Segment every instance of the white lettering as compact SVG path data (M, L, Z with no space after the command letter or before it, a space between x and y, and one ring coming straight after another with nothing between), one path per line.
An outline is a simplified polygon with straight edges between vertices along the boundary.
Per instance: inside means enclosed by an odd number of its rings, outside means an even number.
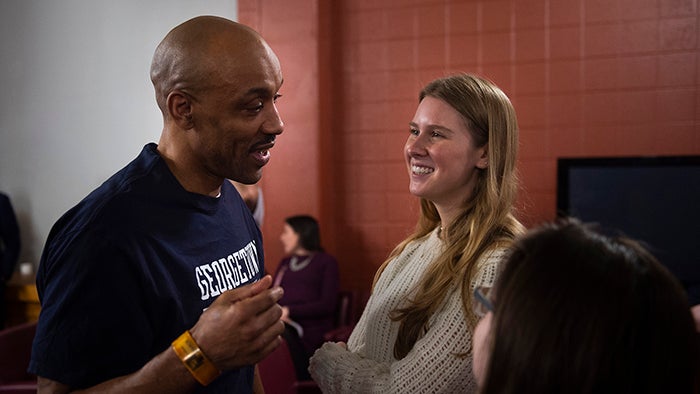
M201 300L207 300L209 297L209 291L207 286L206 288L207 282L201 278L203 275L201 267L196 267L195 270L195 274L197 282L201 292Z
M228 264L230 267L233 276L234 288L240 286L241 282L239 273L238 272L235 267L235 260L233 256L234 255L229 255L227 259Z
M232 271L230 264L229 265L228 259L221 258L219 261L221 269L223 272L223 279L225 283L225 286L227 290L235 288L233 280L231 271Z
M217 296L227 288L223 285L222 280L223 275L222 275L220 266L219 261L213 261L211 264L211 268L213 276L213 282L215 279L216 283L215 288L211 290L213 290L211 296Z
M247 273L241 268L243 268L240 263L243 258L241 255L245 256L244 249L241 249L243 250L234 253L234 255L236 266L241 277L241 282L244 283L248 282L249 279Z
M225 257L220 258L208 263L195 267L195 279L200 290L201 294L201 300L205 300L219 295L224 291L238 287L254 279L260 272L260 263L258 254L255 246L255 242L252 241L239 250L232 253Z
M207 264L201 266L201 271L203 275L205 278L206 282L205 282L209 291L206 298L202 299L207 299L212 296L217 295L220 293L214 289L213 288L213 278L208 274L212 271L210 266Z

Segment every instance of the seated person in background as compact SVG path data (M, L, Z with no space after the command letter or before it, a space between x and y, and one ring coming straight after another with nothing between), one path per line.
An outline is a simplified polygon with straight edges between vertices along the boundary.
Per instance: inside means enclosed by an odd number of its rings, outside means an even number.
M257 184L245 184L231 180L228 181L235 187L250 210L256 223L261 229L262 227L264 216L264 206L263 193L261 187Z
M302 380L308 380L308 359L323 342L324 334L334 328L339 285L339 277L337 261L332 255L324 252L321 246L318 222L312 216L301 215L285 218L284 230L280 237L287 255L280 263L274 277L274 283L284 288L284 295L279 302L283 311L282 319L296 330L290 334L297 334L302 343L301 349L295 349L295 339L288 336L289 329L285 335L296 363L298 377Z
M622 238L612 239L599 234L572 219L534 230L518 241L492 291L481 288L475 289L475 300L480 301L485 313L474 333L474 373L482 393L697 393L700 350L698 338L683 289L670 272L636 242Z

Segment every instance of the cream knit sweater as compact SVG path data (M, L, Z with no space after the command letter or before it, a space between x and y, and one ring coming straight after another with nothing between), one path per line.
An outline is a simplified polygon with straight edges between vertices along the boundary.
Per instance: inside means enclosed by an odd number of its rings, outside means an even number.
M394 344L400 324L389 319L390 312L400 305L405 305L409 295L419 282L428 265L443 251L444 245L437 235L437 230L425 237L411 243L386 268L379 279L363 313L348 342L348 350L335 343L325 343L312 357L310 365L311 375L325 393L471 393L477 391L472 372L471 342L472 332L468 329L460 293L456 285L448 293L439 310L429 319L429 329L422 338L418 340L405 358L397 361L393 355ZM470 287L491 286L495 279L504 251L500 250L490 254L479 262L477 273ZM468 357L459 357L455 354L466 353Z

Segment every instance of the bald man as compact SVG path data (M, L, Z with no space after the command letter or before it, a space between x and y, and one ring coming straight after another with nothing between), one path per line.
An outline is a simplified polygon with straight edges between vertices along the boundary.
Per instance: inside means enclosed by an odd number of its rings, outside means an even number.
M263 391L254 365L278 346L284 328L278 304L283 292L265 275L261 235L249 210L227 178L246 184L257 183L283 125L275 104L283 81L278 59L262 38L250 28L219 17L203 16L188 21L172 29L156 49L150 73L164 125L159 142L146 144L139 156L65 214L55 223L46 243L36 279L42 305L29 371L38 376L39 392L63 393L75 390L90 392L167 393L204 392L246 393Z

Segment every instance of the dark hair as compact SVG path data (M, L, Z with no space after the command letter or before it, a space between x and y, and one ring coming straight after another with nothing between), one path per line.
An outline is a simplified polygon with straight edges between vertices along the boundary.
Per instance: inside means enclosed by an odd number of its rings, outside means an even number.
M286 218L285 221L295 232L299 234L299 240L300 246L309 251L323 251L320 241L320 235L318 221L309 215L297 215Z
M607 237L573 219L566 219L530 232L516 243L495 288L495 307L490 334L490 354L481 393L601 393L691 393L697 386L700 352L700 344L684 291L676 279L656 259L637 243L629 239Z

